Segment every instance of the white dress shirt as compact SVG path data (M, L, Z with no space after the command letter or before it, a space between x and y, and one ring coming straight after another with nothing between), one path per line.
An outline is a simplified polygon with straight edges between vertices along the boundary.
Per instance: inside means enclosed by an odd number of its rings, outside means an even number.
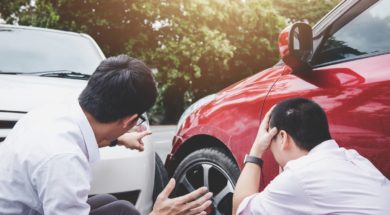
M263 192L255 194L244 199L237 210L237 214L269 214L273 215L302 214L357 214L390 215L390 181L382 174L365 158L361 156L354 150L348 150L339 147L334 140L329 140L320 144L311 150L307 155L295 160L289 161L286 165L283 172L276 177L264 190Z
M4 142L0 144L0 214L17 214L74 215L88 215L91 207L86 203L90 187L91 174L89 164L99 160L99 149L93 131L79 104L75 101L74 103L41 108L30 112L20 119Z

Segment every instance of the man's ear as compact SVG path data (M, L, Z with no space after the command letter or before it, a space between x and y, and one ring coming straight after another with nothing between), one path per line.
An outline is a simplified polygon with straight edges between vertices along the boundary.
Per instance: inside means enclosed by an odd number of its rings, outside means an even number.
M133 114L129 116L127 116L125 117L120 120L120 121L122 128L127 128L134 124L138 118L138 114Z
M291 148L291 138L285 130L281 130L280 133L280 141L281 139L280 147L282 148L279 148L283 151L287 150Z

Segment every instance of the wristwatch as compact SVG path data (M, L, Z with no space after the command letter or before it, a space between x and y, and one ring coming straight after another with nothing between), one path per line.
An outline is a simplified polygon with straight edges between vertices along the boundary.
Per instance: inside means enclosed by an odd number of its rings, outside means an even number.
M109 146L112 147L116 146L117 144L118 146L118 140L116 139L112 141Z
M264 161L261 159L255 156L251 156L247 154L246 153L244 160L244 164L248 163L252 163L256 164L261 167L263 166Z

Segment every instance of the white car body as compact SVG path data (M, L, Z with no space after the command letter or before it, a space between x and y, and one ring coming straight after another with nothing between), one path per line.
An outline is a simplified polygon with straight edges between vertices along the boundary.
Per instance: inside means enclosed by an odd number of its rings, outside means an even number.
M155 171L155 152L149 136L144 139L145 147L145 151L141 152L134 150L130 150L120 146L114 147L106 147L100 149L101 160L92 166L93 174L93 179L91 183L90 195L105 193L116 194L130 196L133 202L141 214L146 214L151 211L153 202L152 200ZM83 80L49 77L44 77L35 75L17 74L0 74L0 144L6 137L16 122L27 112L42 105L58 103L76 99L86 85L87 81ZM51 32L63 34L69 34L80 37L84 37L89 40L101 57L101 61L105 58L100 49L93 40L93 39L86 35L60 31L26 27L17 27L5 25L0 25L0 28L14 28L18 29ZM144 124L148 129L149 125L147 121Z

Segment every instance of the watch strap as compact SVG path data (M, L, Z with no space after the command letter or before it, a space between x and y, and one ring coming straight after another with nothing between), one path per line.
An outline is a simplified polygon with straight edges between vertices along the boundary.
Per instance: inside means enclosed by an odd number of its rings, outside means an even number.
M252 163L256 164L261 167L263 166L264 161L261 159L255 156L252 156L247 154L244 159L244 164L248 163Z
M112 141L109 146L112 147L116 146L117 144L118 146L118 140L116 139Z

